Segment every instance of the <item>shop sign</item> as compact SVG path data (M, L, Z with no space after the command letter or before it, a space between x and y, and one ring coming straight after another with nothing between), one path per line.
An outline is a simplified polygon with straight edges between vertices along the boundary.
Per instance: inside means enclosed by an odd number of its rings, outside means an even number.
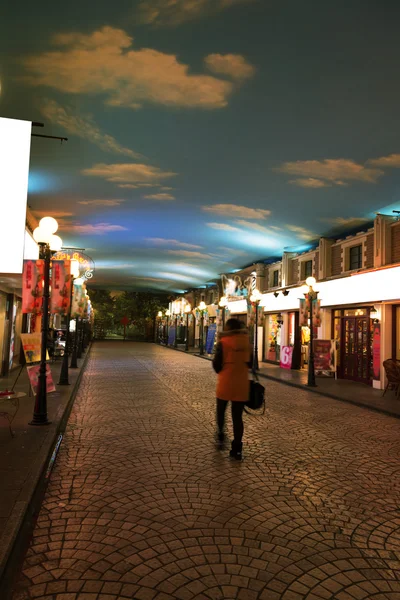
M205 349L207 354L212 354L213 352L214 347L217 328L217 326L215 322L208 327L207 334Z
M291 369L292 363L293 347L291 346L284 346L281 348L280 361L280 367L286 369Z
M237 275L229 278L224 275L221 276L222 284L222 288L224 291L224 295L228 298L235 298L233 297L246 298L249 294L249 283L251 285L248 279L243 282L241 278Z
M95 271L95 266L94 262L91 257L79 251L67 250L58 251L53 257L53 260L60 261L65 261L76 260L79 264L79 275L82 279L87 280L92 279Z
M380 380L381 360L381 343L380 322L373 324L373 379L377 381Z
M44 260L25 260L24 263L22 287L22 313L41 314L43 293L44 269Z
M34 395L38 394L37 393L39 376L40 369L40 365L31 366L27 367L28 376L29 378ZM47 393L50 393L56 391L56 388L53 381L50 366L46 363L46 389Z
M51 283L50 312L52 314L67 315L70 307L71 297L71 288L72 284L71 279L71 263L67 260L52 260Z
M314 364L315 372L336 372L335 347L335 340L325 340L313 339L314 359Z
M41 361L41 333L32 333L28 334L24 333L20 335L25 357L27 363L33 363ZM49 356L47 352L47 360L49 360Z

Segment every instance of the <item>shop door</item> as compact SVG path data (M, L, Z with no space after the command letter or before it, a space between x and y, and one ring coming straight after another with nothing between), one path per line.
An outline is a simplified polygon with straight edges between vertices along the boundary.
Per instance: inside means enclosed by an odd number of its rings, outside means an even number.
M342 321L342 346L341 350L342 364L342 378L370 384L370 342L369 317L361 316L363 317L345 317Z

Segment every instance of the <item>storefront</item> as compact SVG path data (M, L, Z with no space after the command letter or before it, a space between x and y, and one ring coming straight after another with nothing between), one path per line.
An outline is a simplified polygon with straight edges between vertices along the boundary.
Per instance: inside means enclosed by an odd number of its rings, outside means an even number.
M283 321L281 313L272 313L264 316L264 355L263 360L275 363L280 363L280 356L282 337L282 329Z
M339 378L347 379L361 382L372 385L373 377L373 336L374 324L370 314L372 307L353 307L349 308L337 309L332 310L332 338L336 343L336 353L337 373Z

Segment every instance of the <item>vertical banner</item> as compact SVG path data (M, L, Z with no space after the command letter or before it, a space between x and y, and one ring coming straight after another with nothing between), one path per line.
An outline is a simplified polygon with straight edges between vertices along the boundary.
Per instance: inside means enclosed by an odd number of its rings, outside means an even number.
M321 308L320 304L321 304L319 299L315 299L314 301L313 299L313 328L317 328L321 326Z
M211 354L213 353L216 335L217 330L217 326L216 323L212 323L214 324L210 324L208 328L206 341L205 348L206 354L212 355Z
M306 298L302 299L300 299L300 308L299 323L300 327L307 327L308 325L308 312L309 314L308 307L308 302Z
M257 319L258 327L263 327L264 323L264 311L262 306L258 306L257 309Z
M44 269L44 260L25 260L24 263L22 287L22 313L41 314L43 293Z
M380 380L381 360L381 341L380 322L378 322L373 324L373 379L377 381Z
M71 276L70 269L71 265L70 261L56 260L52 260L51 285L50 313L64 315L68 314L70 305L71 291Z
M73 319L78 318L82 318L84 311L84 290L82 285L77 285L73 284L73 292L71 312L71 316Z

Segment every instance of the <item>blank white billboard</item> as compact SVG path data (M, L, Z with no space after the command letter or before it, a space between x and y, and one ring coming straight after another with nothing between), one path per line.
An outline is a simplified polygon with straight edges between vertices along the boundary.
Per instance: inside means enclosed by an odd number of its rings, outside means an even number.
M0 273L21 274L23 270L23 260L25 240L25 230L31 138L31 122L5 118L0 118Z

